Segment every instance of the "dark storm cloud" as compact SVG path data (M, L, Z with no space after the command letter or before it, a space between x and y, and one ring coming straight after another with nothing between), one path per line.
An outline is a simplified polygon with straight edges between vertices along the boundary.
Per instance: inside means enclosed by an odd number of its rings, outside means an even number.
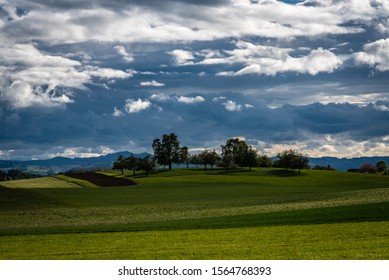
M158 112L155 108L141 113L148 114L166 124L165 130L170 127L184 134L186 138L200 137L205 140L211 134L220 139L237 135L265 140L270 142L279 141L297 140L302 136L295 132L302 131L312 134L322 135L331 134L349 134L352 140L365 140L371 137L383 137L389 134L389 129L385 129L389 124L389 112L382 102L361 106L349 104L340 104L330 103L326 105L319 103L298 106L286 105L276 109L272 109L251 98L236 94L230 94L219 95L203 95L204 102L186 104L178 102L178 97L174 95L165 95L161 100L149 98L154 105L162 109ZM194 99L199 95L193 94L188 97ZM235 105L231 108L227 107L228 102Z
M384 0L307 1L297 5L289 5L276 1L223 0L217 1L123 1L44 1L4 0L1 5L0 26L0 157L47 157L53 155L73 156L103 153L125 149L135 152L151 150L150 144L153 138L175 131L183 144L197 148L217 148L229 137L242 136L264 152L274 153L291 145L312 155L349 155L389 153L388 106L389 67L387 58L389 6Z
M177 133L183 145L187 145L192 148L201 147L218 148L227 138L240 136L268 143L288 143L309 141L312 145L319 145L311 136L324 138L328 135L348 135L349 141L365 141L372 138L383 138L389 134L389 114L387 102L379 102L362 107L350 104L311 104L298 106L287 105L272 109L252 98L237 93L209 94L204 95L194 94L184 96L163 94L146 94L142 93L131 100L150 101L150 106L141 110L132 112L124 110L127 96L113 98L108 95L100 94L100 98L84 95L84 101L78 100L74 104L70 104L68 110L46 110L46 112L30 110L2 112L0 120L4 129L1 138L1 151L12 150L15 157L20 150L26 153L27 145L32 152L41 147L47 147L45 155L61 154L61 149L68 151L75 147L92 147L96 150L106 147L113 149L142 149L142 151L151 151L151 144L153 139L169 132ZM121 111L122 115L114 116L114 107Z
M341 104L330 103L326 105L318 103L302 106L284 106L279 109L284 114L292 118L294 122L294 126L298 127L316 134L332 134L347 133L352 140L365 140L374 137L383 137L389 134L389 112L386 107L381 109L376 105L381 103L379 101L375 104L369 104L365 106L359 106L345 103Z

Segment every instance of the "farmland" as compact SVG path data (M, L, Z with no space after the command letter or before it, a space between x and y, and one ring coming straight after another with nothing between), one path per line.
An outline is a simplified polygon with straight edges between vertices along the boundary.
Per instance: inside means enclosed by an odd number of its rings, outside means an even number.
M131 179L136 185L101 187L88 181L63 175L25 180L4 182L0 188L0 259L7 259L389 259L389 178L385 176L346 173L330 171L314 171L304 170L301 174L262 168L250 172L246 171L226 172L222 170L178 169L170 171L162 170L149 176L112 173L104 174L118 178Z

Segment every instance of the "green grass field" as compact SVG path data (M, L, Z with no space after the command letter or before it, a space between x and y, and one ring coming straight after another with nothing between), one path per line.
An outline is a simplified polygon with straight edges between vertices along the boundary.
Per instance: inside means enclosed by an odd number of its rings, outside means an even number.
M86 181L74 179L63 175L59 176L7 182L1 182L0 191L0 259L389 259L389 176L384 176L346 173L330 171L315 171L305 170L300 174L292 174L281 170L257 169L251 172L241 171L226 173L221 170L178 169L171 171L163 170L150 176L106 173L111 176L128 177L138 185L123 187L98 187Z

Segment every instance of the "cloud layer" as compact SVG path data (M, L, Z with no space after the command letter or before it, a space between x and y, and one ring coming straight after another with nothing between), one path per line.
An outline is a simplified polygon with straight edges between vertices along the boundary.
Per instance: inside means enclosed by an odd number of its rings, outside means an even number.
M192 0L146 1L88 1L2 0L0 6L0 124L3 129L0 134L0 158L31 158L55 155L86 156L124 149L134 151L150 151L150 141L164 133L173 131L178 134L182 143L195 147L210 147L218 149L228 137L243 136L261 152L273 155L282 148L293 147L313 156L329 155L349 157L353 156L389 154L389 28L389 5L387 0L308 0L304 1L240 0L196 1Z

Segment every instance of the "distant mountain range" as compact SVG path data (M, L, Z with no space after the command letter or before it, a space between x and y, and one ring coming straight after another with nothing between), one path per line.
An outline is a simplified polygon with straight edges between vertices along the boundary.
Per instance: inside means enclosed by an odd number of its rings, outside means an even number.
M387 161L385 162L389 163L389 157L382 156L384 157L369 157L349 158L351 159L345 158L328 157L314 158L309 158L309 164L312 168L316 165L324 166L328 166L329 165L337 170L342 171L346 171L349 169L354 169L358 168L364 164L369 163L373 165L376 165L376 163L382 160Z
M57 157L45 160L32 160L26 161L0 160L0 169L4 170L11 169L17 169L29 173L44 175L54 174L68 171L74 169L108 168L110 168L119 155L122 155L126 157L130 156L132 153L125 151L121 152L109 154L103 156L87 158L77 158ZM389 163L389 157L370 157L350 158L323 157L319 158L309 158L309 165L312 167L316 165L325 166L329 165L339 171L346 171L349 169L355 169L366 163L369 163L375 165L378 161L383 160ZM146 152L141 154L132 154L136 157L144 157L148 155Z
M109 154L103 156L86 158L78 158L56 157L51 159L43 160L16 161L10 160L5 160L7 161L0 160L0 169L6 170L7 169L17 169L28 173L32 173L41 175L45 175L56 174L61 172L65 172L74 169L80 169L103 168L110 168L119 155L124 155L122 156L127 157L132 154L136 157L144 157L148 155L147 153L135 154L125 151L121 152Z

